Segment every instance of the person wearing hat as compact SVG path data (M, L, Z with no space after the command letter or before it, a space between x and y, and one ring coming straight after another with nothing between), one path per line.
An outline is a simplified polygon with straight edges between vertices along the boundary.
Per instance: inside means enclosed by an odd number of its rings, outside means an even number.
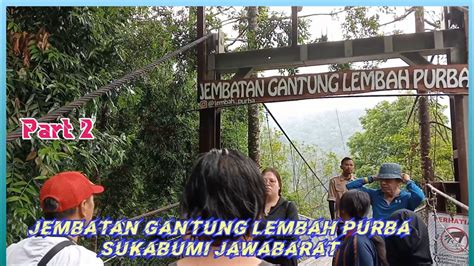
M388 219L392 213L400 209L408 209L414 211L415 209L425 198L423 191L411 180L409 175L401 173L401 168L399 164L393 163L385 163L381 165L378 175L374 177L372 176L357 179L346 184L347 190L356 189L367 192L370 196L374 219ZM364 187L365 184L379 180L380 182L380 189L372 189ZM400 188L402 183L406 183L406 190Z
M98 194L103 192L104 188L98 185L94 185L89 179L79 172L62 172L52 177L45 182L40 191L40 204L43 211L45 220L83 220L87 223L91 221L94 211L94 194ZM33 236L11 245L7 249L7 265L104 265L103 261L97 257L97 254L77 244L78 237L71 237Z

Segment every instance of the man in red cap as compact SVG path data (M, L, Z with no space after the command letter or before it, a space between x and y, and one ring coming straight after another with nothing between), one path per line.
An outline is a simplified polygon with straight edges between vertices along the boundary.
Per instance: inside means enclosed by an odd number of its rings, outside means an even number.
M87 224L92 218L94 210L94 194L98 194L103 192L104 188L98 185L94 185L89 179L79 172L62 172L52 177L46 181L40 191L40 203L46 220L85 220ZM30 237L11 245L7 249L7 265L73 265L103 265L103 261L97 257L97 254L83 247L76 244L78 237L54 237L50 236L44 237Z

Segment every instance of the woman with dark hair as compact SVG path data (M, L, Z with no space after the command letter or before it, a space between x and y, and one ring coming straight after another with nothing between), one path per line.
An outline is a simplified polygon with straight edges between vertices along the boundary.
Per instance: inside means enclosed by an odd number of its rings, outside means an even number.
M224 149L220 150L214 149L209 152L202 154L195 163L191 174L186 183L181 203L182 219L210 219L231 220L235 219L244 220L258 220L262 218L265 204L265 185L256 163L238 151ZM181 259L172 265L184 266L189 265L198 266L203 265L273 265L254 257L235 257L231 259L223 256L214 259L214 252L210 252L208 257L188 257ZM250 232L244 236L222 236L218 238L212 238L214 246L217 249L222 241L251 240ZM195 240L209 241L197 236Z
M351 231L344 236L342 243L333 258L333 266L349 266L353 265L368 266L379 266L377 265L389 266L386 259L384 239L379 236L374 236L370 238L366 235L358 235ZM349 190L341 196L340 205L340 217L345 221L353 219L357 221L361 220L366 217L370 206L370 196L365 192L357 190Z
M390 220L395 220L400 224L410 219L410 235L405 236L402 238L396 235L388 236L385 240L386 244L387 258L391 266L395 266L428 265L432 265L433 263L430 250L428 229L426 225L416 213L407 209L402 209L395 212L390 216Z
M262 173L265 184L266 193L265 212L265 220L298 220L298 212L294 203L285 199L281 196L282 182L281 177L277 170L270 168L265 168ZM297 265L297 258L275 257L277 258L263 258L269 262L286 266L292 266ZM292 237L278 236L273 238L275 240L294 241L298 239Z

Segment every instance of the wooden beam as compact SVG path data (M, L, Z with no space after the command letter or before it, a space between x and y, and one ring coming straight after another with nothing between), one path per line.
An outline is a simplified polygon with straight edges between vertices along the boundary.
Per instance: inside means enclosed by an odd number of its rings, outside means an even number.
M331 64L338 64L362 61L379 60L395 58L399 58L402 53L408 53L415 52L423 56L441 54L446 54L446 50L454 48L465 49L466 39L464 35L464 30L454 29L450 29L437 32L428 32L409 34L405 34L358 39L351 40L350 42L344 41L326 42L307 44L303 47L299 45L292 47L288 47L272 48L248 51L218 54L216 56L215 70L220 73L235 73L238 69L245 68L252 68L256 71L283 68L320 65ZM305 58L301 58L301 51L305 49Z
M220 148L220 112L215 108L208 108L210 109L200 110L199 118L200 120L199 129L199 153L207 152L213 148ZM198 46L197 67L197 79L198 83L208 79L215 79L216 77L215 72L208 71L208 52L211 47L209 44L215 43L215 36L211 42L202 43ZM197 36L199 38L205 35L206 28L205 17L205 7L197 7Z

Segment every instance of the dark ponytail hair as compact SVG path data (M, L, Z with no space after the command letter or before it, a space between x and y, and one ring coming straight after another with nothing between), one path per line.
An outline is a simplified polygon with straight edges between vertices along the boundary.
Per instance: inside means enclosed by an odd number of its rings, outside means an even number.
M342 195L340 202L340 210L342 210L346 213L352 218L356 220L360 220L364 218L367 214L369 210L370 204L370 196L365 192L357 190L349 190ZM375 247L377 252L378 261L380 266L389 266L386 255L386 250L385 243L384 239L380 236L374 235L371 240Z
M185 186L181 204L182 215L184 219L194 219L200 217L203 219L208 219L212 218L225 220L240 219L244 220L247 219L255 220L262 219L265 203L265 183L255 162L238 151L225 149L220 150L214 149L201 155L194 165L192 172L187 181Z
M343 194L340 200L340 209L356 220L360 220L366 216L369 210L370 206L370 196L365 192L357 190L349 190Z
M44 218L47 220L55 220L53 219L59 220L63 220L68 218L76 213L77 209L77 207L76 207L60 212L55 211L59 208L59 202L52 198L48 197L43 200L43 206Z

